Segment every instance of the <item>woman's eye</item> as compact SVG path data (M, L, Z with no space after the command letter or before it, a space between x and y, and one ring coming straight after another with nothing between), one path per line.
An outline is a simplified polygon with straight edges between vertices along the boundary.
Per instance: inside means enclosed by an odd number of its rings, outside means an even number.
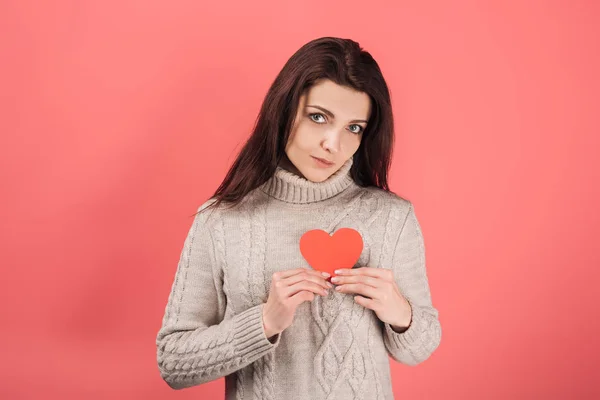
M319 121L315 121L316 120L312 117L321 117L325 118L324 117L322 114L318 113L311 113L313 114L309 114L309 116L312 120L318 123L320 123Z
M350 129L352 130L350 131L356 134L358 134L362 132L363 130L362 126L358 125L351 125L351 127L356 127L359 129L355 130Z

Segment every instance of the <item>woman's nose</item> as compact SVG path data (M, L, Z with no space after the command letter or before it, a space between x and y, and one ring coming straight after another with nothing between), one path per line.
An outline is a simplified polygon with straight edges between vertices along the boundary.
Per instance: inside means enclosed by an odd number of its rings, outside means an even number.
M332 153L337 153L340 149L340 134L336 131L332 130L328 130L330 131L327 131L324 139L323 140L323 147Z

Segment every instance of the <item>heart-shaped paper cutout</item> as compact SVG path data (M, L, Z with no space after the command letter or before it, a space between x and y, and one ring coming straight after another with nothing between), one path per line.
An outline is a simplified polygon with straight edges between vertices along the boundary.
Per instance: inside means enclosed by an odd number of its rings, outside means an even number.
M332 235L323 230L319 229L311 230L304 233L300 240L300 249L301 253L308 263L316 270L326 272L333 276L336 269L351 268L356 264L363 250L363 241L359 232L351 228L340 228Z

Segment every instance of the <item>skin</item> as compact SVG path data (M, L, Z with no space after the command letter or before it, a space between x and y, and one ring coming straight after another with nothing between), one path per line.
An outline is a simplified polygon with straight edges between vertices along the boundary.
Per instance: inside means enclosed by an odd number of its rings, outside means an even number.
M285 148L285 156L280 164L281 167L313 182L323 182L343 166L346 161L355 154L359 147L371 113L371 103L368 95L348 87L338 85L330 80L325 79L318 82L301 96L291 133ZM319 167L311 155L335 163L327 168ZM331 111L333 117L323 110ZM316 108L312 106L319 106L323 109Z

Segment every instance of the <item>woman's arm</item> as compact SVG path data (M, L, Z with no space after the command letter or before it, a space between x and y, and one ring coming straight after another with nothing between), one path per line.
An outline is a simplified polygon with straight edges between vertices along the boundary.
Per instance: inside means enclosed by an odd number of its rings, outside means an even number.
M411 203L395 247L392 262L392 268L397 285L403 295L410 304L412 312L412 318L408 327L394 327L400 328L401 332L396 332L390 324L384 324L384 341L387 351L394 360L404 364L414 366L426 360L440 344L441 338L441 327L438 317L438 311L433 307L431 297L426 269L424 241L420 226Z
M197 214L185 240L160 329L156 338L158 367L162 378L174 389L181 389L194 386L220 378L244 367L273 350L279 344L280 334L267 340L262 319L262 304L254 306L224 321L226 298L222 288L221 270L217 267L211 232L206 223L208 212Z

